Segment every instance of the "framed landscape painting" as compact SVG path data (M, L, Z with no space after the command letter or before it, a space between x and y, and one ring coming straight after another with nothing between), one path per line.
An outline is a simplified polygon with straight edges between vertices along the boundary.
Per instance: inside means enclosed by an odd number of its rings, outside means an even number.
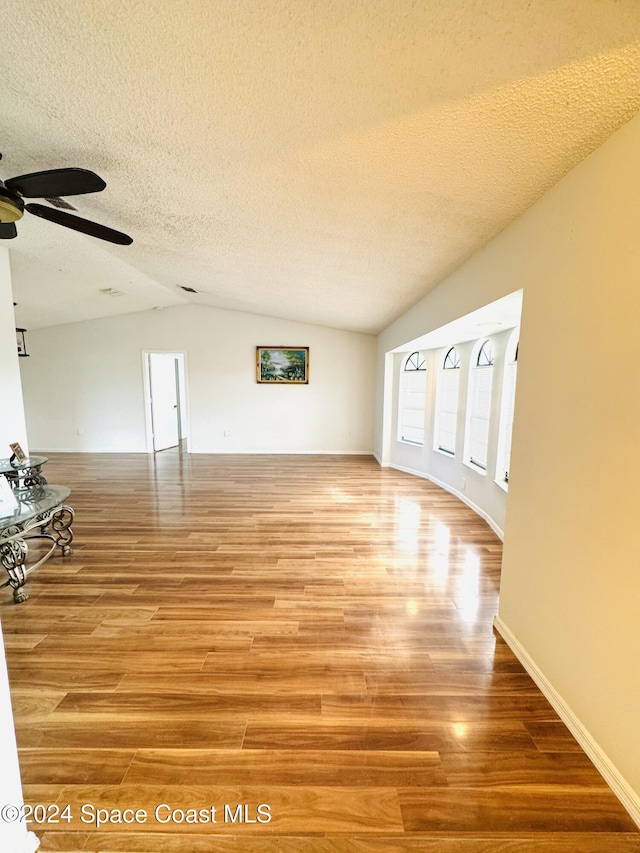
M256 359L257 367L257 382L267 384L308 384L309 368L309 347L257 347Z

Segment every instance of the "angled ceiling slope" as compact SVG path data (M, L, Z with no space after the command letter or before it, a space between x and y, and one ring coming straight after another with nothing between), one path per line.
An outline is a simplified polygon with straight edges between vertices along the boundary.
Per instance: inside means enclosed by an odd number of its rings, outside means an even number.
M22 0L3 9L1 178L48 168L76 166L94 170L107 181L109 192L77 198L78 214L132 235L132 247L111 246L32 217L21 225L18 238L1 243L10 249L18 321L31 328L189 301L373 333L388 324L492 238L640 109L640 4L635 0L495 0L398 4L396 0L217 0L61 3L56 0Z

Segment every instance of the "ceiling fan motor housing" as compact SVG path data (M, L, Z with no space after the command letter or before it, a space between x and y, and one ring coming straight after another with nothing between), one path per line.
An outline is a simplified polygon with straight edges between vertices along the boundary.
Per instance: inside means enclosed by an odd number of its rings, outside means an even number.
M0 180L0 223L10 223L15 222L22 218L24 211L24 203L20 197L7 190L3 182Z

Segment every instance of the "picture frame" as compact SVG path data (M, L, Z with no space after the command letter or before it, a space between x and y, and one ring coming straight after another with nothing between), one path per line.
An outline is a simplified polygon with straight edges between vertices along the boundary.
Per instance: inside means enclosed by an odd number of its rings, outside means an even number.
M257 383L262 384L293 384L298 385L309 383L309 347L300 346L292 347L257 346L256 351L256 361Z
M27 458L21 446L18 442L14 442L9 445L12 452L12 456L10 458L10 463L23 464Z

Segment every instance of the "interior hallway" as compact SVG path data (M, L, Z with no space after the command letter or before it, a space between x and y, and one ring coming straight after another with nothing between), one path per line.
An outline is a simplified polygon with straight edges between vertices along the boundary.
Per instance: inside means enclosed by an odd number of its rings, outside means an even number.
M156 455L53 454L44 470L49 482L70 485L75 518L74 556L53 558L27 580L28 601L16 607L7 588L0 601L26 802L69 806L70 821L33 825L45 851L205 851L254 853L352 853L392 851L602 853L640 851L640 833L492 625L498 602L501 543L485 523L453 497L424 480L379 466L371 457L184 455L171 451ZM147 819L126 825L109 820L98 829L83 804L105 809L144 809ZM192 808L195 822L179 819Z

